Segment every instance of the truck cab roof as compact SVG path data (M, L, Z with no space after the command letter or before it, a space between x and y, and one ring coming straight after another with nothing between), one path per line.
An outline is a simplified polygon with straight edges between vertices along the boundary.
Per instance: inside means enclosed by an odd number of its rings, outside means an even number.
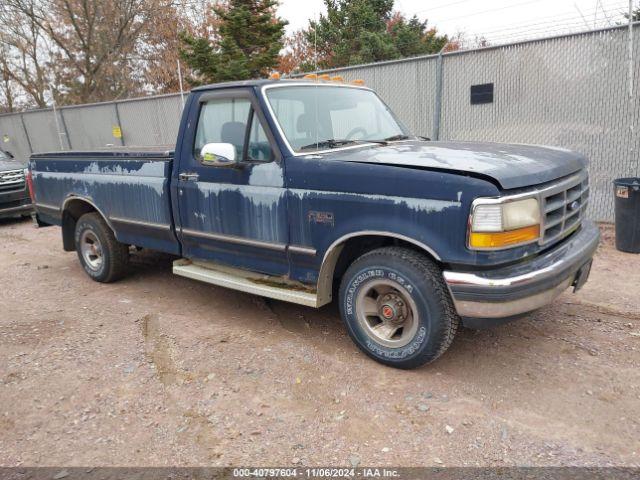
M238 81L233 81L211 84L203 85L192 89L194 92L206 90L210 90L222 88L249 87L260 87L267 84L280 82L284 80L255 79L250 80Z
M35 153L31 155L31 158L56 158L68 160L91 157L92 158L109 158L128 161L131 160L156 159L169 159L173 158L175 146L171 145L159 145L155 146L113 146L87 150L81 150L59 151Z
M299 85L302 83L307 83L310 85L314 85L318 83L357 88L362 88L362 86L351 84L347 82L334 82L323 80L314 80L302 78L290 78L288 79L256 79L240 81L234 81L203 85L195 88L190 91L194 92L230 88L253 87L259 88L266 85L277 84L292 84Z

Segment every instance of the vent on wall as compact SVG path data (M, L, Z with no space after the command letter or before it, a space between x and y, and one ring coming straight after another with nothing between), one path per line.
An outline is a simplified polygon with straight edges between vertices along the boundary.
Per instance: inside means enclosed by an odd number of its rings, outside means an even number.
M479 104L493 103L494 87L494 83L488 83L486 84L472 85L470 92L470 102L472 105Z

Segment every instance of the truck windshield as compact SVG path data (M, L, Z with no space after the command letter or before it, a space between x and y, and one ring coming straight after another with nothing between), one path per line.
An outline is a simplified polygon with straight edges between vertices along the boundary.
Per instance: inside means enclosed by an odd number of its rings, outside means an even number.
M374 92L365 89L319 84L318 85L280 86L267 89L266 96L278 123L292 150L297 153L331 149L367 142L381 142L408 138L409 132L395 117Z

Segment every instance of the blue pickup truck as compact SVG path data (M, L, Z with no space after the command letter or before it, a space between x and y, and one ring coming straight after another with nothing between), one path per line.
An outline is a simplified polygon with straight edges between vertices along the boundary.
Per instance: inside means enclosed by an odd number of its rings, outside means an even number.
M540 146L460 142L434 142L411 134L372 90L358 84L304 80L259 80L206 86L192 90L185 107L175 147L44 153L31 156L29 177L39 225L61 225L64 251L76 251L86 273L94 280L109 283L125 275L131 246L176 254L173 273L205 282L310 307L321 307L337 296L341 315L352 340L371 358L394 367L411 368L433 361L449 347L460 323L477 327L516 317L545 305L570 286L578 289L585 283L600 236L597 227L585 219L588 191L586 160L576 152Z

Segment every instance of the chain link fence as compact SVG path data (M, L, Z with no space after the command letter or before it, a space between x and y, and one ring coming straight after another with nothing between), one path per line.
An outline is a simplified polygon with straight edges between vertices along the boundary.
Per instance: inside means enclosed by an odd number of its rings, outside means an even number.
M617 177L640 176L640 136L637 131L640 114L639 91L630 96L629 64L636 80L640 77L640 62L629 58L629 28L622 26L613 28L494 47L337 69L323 73L341 75L346 80L362 79L381 96L414 133L436 139L488 141L550 145L580 151L590 159L591 197L588 216L601 221L613 221L612 180ZM182 106L181 94L174 94L97 104L64 107L57 110L57 123L52 109L0 116L0 133L3 139L3 148L25 158L32 152L66 149L88 149L108 146L174 144L177 134ZM493 102L473 105L470 100L471 86L493 83ZM635 24L632 49L638 53L640 45L640 24Z

